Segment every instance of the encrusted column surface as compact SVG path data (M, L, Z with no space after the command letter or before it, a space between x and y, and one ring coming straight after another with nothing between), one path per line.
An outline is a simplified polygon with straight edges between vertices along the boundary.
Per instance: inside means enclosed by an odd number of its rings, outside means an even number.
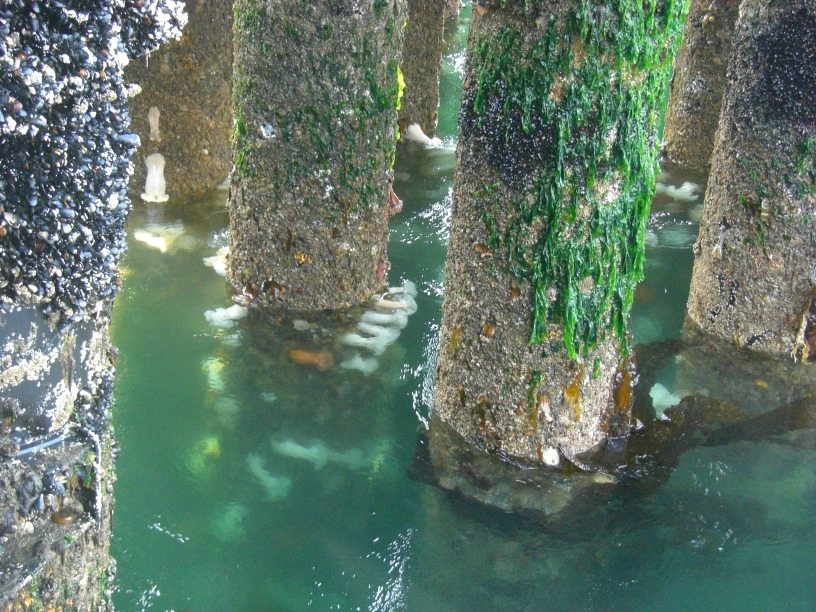
M230 201L231 246L228 279L247 301L298 310L334 309L361 303L385 287L388 268L387 245L393 158L395 149L397 105L401 94L399 67L405 9L402 0L375 0L371 2L293 2L289 0L239 0L235 5L235 52L234 81L235 131L233 141L235 168L231 176Z
M172 197L186 196L215 188L226 180L232 164L229 140L232 128L232 30L233 0L186 0L186 10L190 18L181 39L167 44L129 65L125 72L126 82L140 85L141 93L131 99L132 130L140 137L141 145L133 157L134 172L130 182L132 194L145 192L146 165L145 157L158 152L165 158L164 174L167 182L167 193Z
M418 124L425 134L430 135L435 133L437 124L439 100L439 85L443 40L446 0L408 0L408 19L405 31L402 68L405 85L399 116L399 124L402 129L412 124Z
M0 299L0 610L109 610L115 565L108 553L112 507L114 437L109 421L116 352L109 342L110 309L119 283L117 266L124 250L130 156L140 142L130 130L123 65L169 37L179 37L186 19L181 2L164 0L146 5L140 1L67 0L63 2L4 2L0 8Z
M458 18L462 4L462 0L445 0L445 9L444 16L446 21Z
M684 167L698 171L707 170L719 119L726 79L726 71L731 50L731 44L740 0L692 0L684 28L684 37L674 62L674 74L671 81L669 100L666 112L662 150L667 159Z
M609 436L629 432L631 375L627 360L627 322L634 286L642 276L643 240L656 167L658 116L684 14L684 2L656 2L650 9L640 2L518 2L480 0L474 3L459 125L460 132L436 391L436 411L469 441L496 453L556 465L563 456L573 459Z
M704 330L743 347L805 359L816 355L816 132L816 82L812 77L816 58L816 6L809 0L793 0L783 3L760 0L745 0L740 9L723 108L711 161L711 169L693 271L688 308L689 315Z

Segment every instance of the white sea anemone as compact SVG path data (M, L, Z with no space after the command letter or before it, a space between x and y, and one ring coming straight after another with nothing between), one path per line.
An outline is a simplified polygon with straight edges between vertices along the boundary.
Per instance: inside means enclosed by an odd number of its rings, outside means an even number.
M205 311L204 316L208 323L214 327L222 329L229 329L233 327L236 321L246 317L247 313L247 308L237 304L235 304L227 308L217 308L213 310Z
M359 330L371 335L366 337L354 332L347 334L340 338L340 343L349 346L368 349L373 355L379 356L383 354L386 349L397 340L400 334L399 330L388 327L382 327L361 322L357 326Z
M411 123L405 130L404 135L407 140L410 140L429 147L439 147L442 145L442 141L436 137L428 137L423 131L420 125L416 123Z
M677 201L689 202L693 202L698 200L697 192L700 190L700 186L692 182L686 182L682 183L681 187L677 187L660 182L656 183L655 191L659 194L664 194Z
M308 446L303 445L291 439L281 441L271 441L272 448L274 452L280 455L288 457L307 461L313 463L315 470L321 469L327 462L329 458L329 452L326 446L321 442L315 442Z
M650 394L654 408L657 413L662 413L668 408L680 403L681 399L680 397L672 393L661 383L655 383L650 390Z
M203 261L206 266L212 267L215 272L221 276L226 277L227 271L227 259L229 252L229 246L223 246L217 251L216 255L203 258Z
M238 403L234 398L227 396L221 396L215 402L214 407L219 423L226 428L230 430L234 429L238 413L240 412L240 407Z
M268 501L275 501L285 498L288 494L291 487L291 479L285 476L276 476L272 474L264 468L262 458L256 454L249 454L247 457L247 464L249 471L258 481L264 489L266 494L265 497Z
M246 534L245 521L249 514L249 512L245 505L237 502L229 502L223 511L216 515L211 521L211 528L215 537L224 542L234 542L239 540Z
M373 357L367 358L362 357L358 352L351 358L340 362L339 367L350 370L356 370L367 376L373 373L379 366L378 360Z
M361 317L360 322L373 325L390 326L403 329L407 324L409 314L403 309L399 309L389 313L385 313L374 311L365 311Z
M180 222L176 222L168 225L152 224L147 224L142 228L138 229L133 232L133 237L137 240L157 249L163 253L171 249L176 243L185 233L184 225ZM183 249L185 244L180 244Z
M271 440L273 451L282 456L303 460L313 463L316 470L320 469L330 462L352 469L362 469L371 465L371 460L360 448L353 448L341 451L333 450L319 440L312 441L307 447L291 439L281 441Z
M166 193L166 183L164 175L165 158L159 153L154 153L146 157L147 173L145 187L145 192L140 195L142 199L149 202L165 202L170 198Z
M209 388L214 391L225 391L225 383L222 373L225 366L224 362L220 359L216 357L210 357L202 362L202 369L207 377Z
M544 449L542 453L542 461L545 465L552 466L556 466L560 463L560 458L559 453L557 449L553 447L549 447Z

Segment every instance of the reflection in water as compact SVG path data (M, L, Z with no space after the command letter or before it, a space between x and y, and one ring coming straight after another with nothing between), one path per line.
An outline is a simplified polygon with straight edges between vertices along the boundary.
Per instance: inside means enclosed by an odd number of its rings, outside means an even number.
M210 326L204 312L232 308L223 281L202 259L217 267L219 250L227 245L225 192L184 202L136 205L130 223L126 282L115 311L114 340L122 351L118 368L116 422L121 445L113 550L119 562L117 607L122 610L256 611L261 610L562 610L813 609L816 591L810 575L816 560L816 535L811 524L816 505L816 444L807 406L797 402L814 383L812 367L781 365L725 347L705 347L683 323L699 202L678 199L680 191L702 197L704 181L671 168L661 181L667 188L654 199L644 283L638 289L632 324L641 370L640 404L661 413L695 415L694 406L717 406L718 414L737 414L742 424L707 432L709 445L691 437L699 428L673 436L686 453L637 459L614 475L620 482L639 470L655 469L660 487L611 487L601 474L581 484L582 496L569 498L574 481L536 479L529 469L522 484L494 490L498 504L491 508L409 478L420 432L430 421L454 152L402 142L394 172L404 211L391 219L391 284L390 302L410 294L417 311L403 321L401 308L364 308L338 314L263 315L250 309L245 318L226 318L233 326ZM387 334L381 353L339 341L350 333L369 340ZM443 144L455 130L455 107L449 104L440 113ZM761 416L772 409L788 415L784 431L769 431ZM455 68L459 53L446 59L444 90L457 91ZM544 502L561 509L572 499L569 512L528 512ZM330 365L302 354L291 351L333 355ZM365 327L361 323L399 331L399 337ZM476 471L467 475L472 487L483 486ZM679 413L669 406L692 394ZM345 368L357 355L359 368Z

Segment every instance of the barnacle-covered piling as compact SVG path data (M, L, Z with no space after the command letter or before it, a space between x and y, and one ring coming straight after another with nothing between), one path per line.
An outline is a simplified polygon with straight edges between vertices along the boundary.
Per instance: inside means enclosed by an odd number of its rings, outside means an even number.
M683 42L677 52L665 119L662 152L667 159L688 169L707 171L719 119L726 79L726 73L740 0L692 0L684 28Z
M399 126L404 130L408 125L417 124L425 134L435 134L438 116L440 71L443 42L444 18L447 0L407 0L408 8L408 19L405 30L402 71L406 83L399 114Z
M460 135L438 369L436 407L441 416L468 440L496 453L552 464L586 451L608 436L628 432L631 393L614 392L615 386L631 384L627 361L627 321L635 285L642 277L643 243L656 166L658 118L685 12L686 2L475 0L459 122Z
M228 278L237 292L255 294L255 303L300 310L339 308L362 303L386 286L389 197L396 138L396 114L400 95L399 58L405 14L403 1L301 3L286 1L239 0L235 5L234 130L233 145L235 168L231 176L230 207L231 246Z
M689 316L704 330L742 347L800 359L814 358L808 348L816 332L810 322L813 292L816 287L816 82L812 68L816 65L816 7L808 0L779 3L751 0L743 3L737 25L723 108L715 145L693 271L688 308Z

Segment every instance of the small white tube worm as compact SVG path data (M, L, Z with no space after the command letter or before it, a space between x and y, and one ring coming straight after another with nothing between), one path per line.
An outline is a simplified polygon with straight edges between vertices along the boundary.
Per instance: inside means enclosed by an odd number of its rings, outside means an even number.
M165 159L160 153L154 153L146 157L147 172L145 188L145 192L141 194L142 199L149 202L164 202L170 198L166 193L166 182L164 176Z
M148 112L148 118L150 129L149 140L160 142L161 140L160 129L159 125L160 119L160 109L156 106L151 106Z

